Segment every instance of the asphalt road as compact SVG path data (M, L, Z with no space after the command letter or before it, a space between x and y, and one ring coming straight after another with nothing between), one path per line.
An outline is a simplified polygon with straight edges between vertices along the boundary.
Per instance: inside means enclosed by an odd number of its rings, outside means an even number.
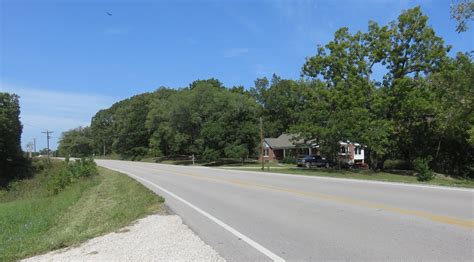
M183 219L186 224L226 259L230 261L261 261L272 260L303 261L337 260L366 261L408 260L451 261L472 261L474 257L474 190L411 185L342 179L276 174L197 167L188 167L126 161L96 160L98 165L128 174L165 198L168 206Z

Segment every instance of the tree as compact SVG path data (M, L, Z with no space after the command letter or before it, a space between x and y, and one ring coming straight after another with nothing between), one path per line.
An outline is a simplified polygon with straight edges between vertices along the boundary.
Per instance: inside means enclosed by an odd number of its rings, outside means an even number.
M94 135L92 137L94 150L98 155L102 154L103 155L110 154L112 151L112 146L114 139L114 115L115 107L107 109L98 111L94 116L91 121L91 126L90 124L91 131Z
M341 28L335 32L334 39L324 46L319 46L315 56L308 58L302 69L303 75L308 76L316 80L322 78L324 82L315 82L313 96L310 100L310 106L307 115L311 115L294 127L292 131L317 137L324 153L336 158L339 141L348 140L364 143L368 146L373 163L385 156L390 127L390 121L379 119L381 106L379 92L375 88L377 83L371 79L372 69L375 64L381 62L385 59L389 41L388 27L379 27L376 23L370 22L368 33L357 32L352 35L347 28ZM309 133L308 130L315 130Z
M437 35L432 27L428 25L428 17L422 14L420 7L416 7L402 12L396 21L390 23L390 45L388 48L386 56L383 61L387 66L388 71L384 78L387 81L386 86L395 86L395 80L408 76L416 78L437 71L451 46L445 46L443 39Z
M58 151L61 156L70 157L83 157L92 156L94 149L94 141L92 137L91 130L89 127L79 127L62 133L59 143L58 147Z
M307 86L297 81L287 79L283 79L273 74L271 86L266 78L256 80L254 89L253 87L250 92L252 96L261 106L260 114L263 115L265 136L269 136L273 137L278 136L282 133L287 132L291 126L297 124L299 120L300 113L305 107L308 100L308 93Z
M456 32L460 33L462 32L466 32L468 29L468 22L474 18L474 1L470 0L458 0L456 4L454 1L451 5L450 9L451 13L451 18L456 20L457 21Z
M312 107L321 117L315 121L319 127L313 127L319 134L322 143L334 143L338 140L348 140L366 143L373 167L382 168L384 160L391 155L411 160L421 152L413 152L415 142L426 144L423 139L427 134L425 117L433 113L434 108L431 103L431 93L423 78L440 71L450 47L444 45L443 39L437 36L432 28L427 24L428 18L422 14L419 6L402 12L397 20L386 26L382 26L370 21L368 31L352 34L344 27L335 32L334 39L324 46L319 46L315 56L308 58L302 69L304 75L316 79L325 79L324 87L317 89L315 103ZM386 67L387 72L382 83L372 80L372 68L377 64Z
M154 92L151 99L149 111L147 115L146 127L151 135L149 141L150 155L155 156L170 155L172 152L177 141L173 141L174 137L173 131L169 125L168 121L169 115L169 109L171 105L169 99L173 95L178 91L162 87Z
M428 79L429 87L433 98L431 102L434 108L430 117L430 127L432 140L431 144L428 148L432 149L430 154L434 156L433 166L439 171L453 175L467 177L474 177L474 165L472 159L474 159L474 145L473 141L474 113L472 109L474 105L474 66L471 58L468 54L458 53L455 59L450 58L446 60L441 71L432 75Z
M18 95L14 94L5 93L1 92L0 95L0 161L5 164L6 162L10 162L22 155L21 147L21 141L22 125L20 121L20 112L19 99Z
M20 121L20 114L19 95L0 92L0 187L6 186L11 180L21 178L28 176L28 162L22 157L21 142L22 125Z
M238 148L240 153L244 151L254 152L257 141L257 118L258 106L249 94L240 88L225 89L217 79L195 81L191 84L192 88L187 88L154 98L151 104L146 126L151 133L150 142L150 149L155 156L166 155L193 154L210 161L226 156L235 156L235 150L229 148Z
M145 124L147 119L147 115L149 111L149 106L152 94L148 93L144 93L122 101L121 106L116 109L114 117L114 122L115 138L111 148L124 159L139 159L148 154L148 149L150 134Z

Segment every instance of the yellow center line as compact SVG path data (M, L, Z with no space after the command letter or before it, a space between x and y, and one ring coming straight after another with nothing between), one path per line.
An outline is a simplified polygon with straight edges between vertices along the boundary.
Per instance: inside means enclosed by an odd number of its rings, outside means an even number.
M237 179L211 177L200 175L179 172L168 170L161 170L178 175L191 177L197 179L224 182L248 188L260 188L279 192L283 192L301 196L327 200L344 204L388 211L423 218L440 223L452 225L467 229L474 230L474 220L467 220L451 217L433 214L420 211L407 210L383 204L375 203L346 197L342 197L325 194L314 192L310 192L280 187L261 184L251 182Z

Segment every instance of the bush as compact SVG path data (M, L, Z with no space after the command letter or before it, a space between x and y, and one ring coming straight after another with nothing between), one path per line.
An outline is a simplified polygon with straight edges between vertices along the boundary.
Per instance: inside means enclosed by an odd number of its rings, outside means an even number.
M53 194L57 194L72 183L72 177L67 169L68 168L62 168L58 173L51 176L47 186L48 191Z
M77 180L85 177L89 177L93 176L98 175L98 170L96 164L92 158L84 158L75 161L65 162L64 167L57 172L51 175L48 184L48 191L53 194L57 194L65 188L73 183Z
M206 148L203 153L202 156L202 158L206 161L214 161L218 159L219 157L219 152L213 149Z
M290 164L296 164L296 158L288 156L284 158L281 161L281 163Z
M417 158L413 161L413 165L414 169L416 172L417 180L420 181L428 181L432 180L435 176L434 172L429 168L429 164L432 160L432 156L429 156L425 158Z
M87 177L91 176L96 175L98 174L98 170L96 164L92 158L82 158L82 159L71 162L68 163L68 169L71 174L74 178Z
M51 161L46 158L40 158L34 157L36 158L32 158L32 166L34 170L35 173L39 173L48 168L51 167Z

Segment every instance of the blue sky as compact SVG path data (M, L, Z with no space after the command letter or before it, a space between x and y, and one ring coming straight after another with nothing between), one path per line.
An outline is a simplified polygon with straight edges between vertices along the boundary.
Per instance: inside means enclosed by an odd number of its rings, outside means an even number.
M455 32L455 22L450 19L449 8L451 1L394 1L390 0L278 1L114 1L97 0L43 1L0 0L0 91L16 92L21 96L22 120L24 125L23 146L36 137L38 149L46 146L46 138L40 132L46 129L54 130L52 147L56 148L57 140L62 132L74 127L87 125L97 110L108 107L118 100L143 92L152 91L160 86L183 87L196 79L217 78L227 86L242 85L249 89L257 77L270 76L275 73L284 78L298 78L306 56L314 55L317 44L324 44L330 40L334 31L343 26L348 26L351 31L366 30L368 21L372 20L385 24L395 19L402 10L420 5L424 13L430 17L429 23L453 48L451 55L458 51L473 51L472 29L466 33L459 34Z

